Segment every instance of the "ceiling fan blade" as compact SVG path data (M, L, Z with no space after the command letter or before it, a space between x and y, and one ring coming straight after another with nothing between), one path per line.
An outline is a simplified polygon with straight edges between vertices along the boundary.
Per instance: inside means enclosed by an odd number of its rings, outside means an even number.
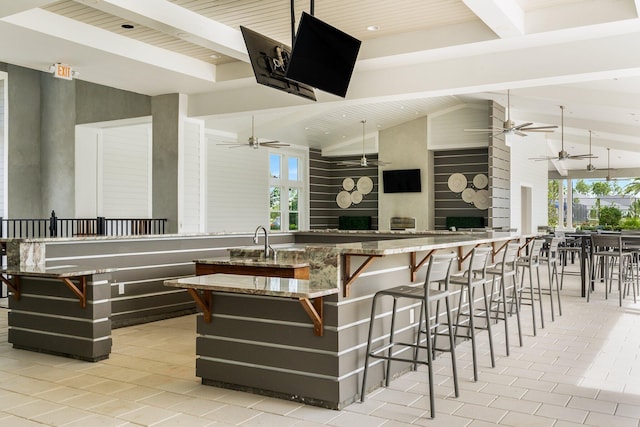
M276 148L286 147L290 146L289 144L281 143L263 143L259 144L267 147Z
M591 154L582 154L580 155L572 155L568 156L568 158L573 159L587 159L596 158L598 157Z
M559 158L555 156L551 157L552 156L547 156L545 157L539 157L529 158L529 160L540 161L547 161L559 159Z
M514 132L515 134L520 136L522 137L526 137L527 135L528 134L521 132L523 131L518 130L514 130Z
M342 161L336 162L336 165L343 166L360 166L360 160L352 160L354 161L344 160L346 161Z
M529 126L533 124L532 122L527 122L513 127L514 130L522 130L522 128Z
M521 130L530 131L542 131L540 130L552 131L552 129L555 129L559 126L552 125L550 126L543 126L529 127L525 129L521 129Z
M480 129L464 129L464 131L479 132L492 132L499 131L501 132L505 130L506 129L495 127L494 128Z

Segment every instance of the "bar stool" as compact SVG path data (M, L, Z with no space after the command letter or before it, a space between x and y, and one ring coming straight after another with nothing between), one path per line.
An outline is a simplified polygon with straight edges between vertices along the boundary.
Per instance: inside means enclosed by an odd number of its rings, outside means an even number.
M560 286L558 276L559 245L564 238L556 237L552 238L547 250L547 256L541 255L539 259L540 264L546 264L548 268L548 274L549 288L542 289L543 293L548 293L550 297L551 313L551 320L555 321L553 295L554 291L553 287L554 279L555 278L556 287L555 291L557 295L558 307L559 315L562 315L561 305Z
M494 267L487 268L487 274L492 276L491 301L491 309L496 321L504 319L506 355L509 356L509 338L508 317L512 315L513 311L513 306L515 303L515 311L516 315L519 341L519 346L523 346L520 316L520 309L517 286L517 269L516 264L520 247L519 243L509 243L506 247L501 261ZM511 304L507 312L507 302ZM499 287L495 289L496 279ZM496 302L492 297L497 294ZM509 292L510 291L511 296L507 296ZM510 285L506 285L509 280Z
M365 401L367 372L369 367L369 358L382 359L387 361L385 380L385 386L389 386L390 368L391 361L407 362L414 365L423 364L428 366L428 375L431 417L435 417L435 400L433 370L433 358L435 351L433 331L439 326L436 321L439 313L431 314L432 303L444 300L446 309L447 322L449 341L449 348L441 351L450 351L455 397L459 396L452 317L450 303L450 295L449 282L452 262L458 258L454 252L449 254L435 254L430 257L424 283L419 285L405 285L379 291L373 297L361 392L361 402ZM413 342L394 342L397 301L400 298L408 298L421 301L420 320L418 324L417 339ZM372 351L371 347L374 326L376 302L382 296L393 296L393 304L389 337L389 343ZM396 346L412 349L412 357L401 357L392 351ZM426 350L426 360L418 358L420 349ZM421 332L426 334L425 346L421 344ZM432 284L438 284L437 290L432 288ZM422 331L423 320L426 326Z
M476 329L487 329L490 349L491 366L495 368L495 359L491 326L489 299L487 292L487 265L489 256L492 252L492 247L475 247L472 252L470 259L468 268L463 275L452 275L450 281L451 284L462 286L462 291L460 295L454 335L457 337L471 339L474 381L478 380L476 333ZM478 317L483 317L486 323L484 327L476 325L474 319ZM478 300L482 300L484 304L484 310L476 311L475 305ZM482 295L477 300L475 297L475 290L480 287L482 288ZM466 334L462 335L457 330L461 327L466 328Z
M617 273L619 297L619 304L621 307L623 296L629 285L633 288L634 304L637 300L633 263L633 254L623 250L622 239L622 234L591 234L592 252L592 257L589 289L587 293L587 303L590 299L590 295L592 288L591 284L595 277L595 266L601 261L603 268L603 274L605 285L605 298L607 298L614 279L613 274L617 264Z
M541 327L544 328L544 322L539 268L541 252L545 243L545 239L534 239L530 245L529 254L524 256L520 256L516 263L517 268L522 268L522 272L520 290L520 304L531 305L532 313L532 319L533 335L537 336L536 323L536 316L534 288L533 273L534 269L536 270L537 280L537 290L540 312ZM528 269L529 285L529 296L525 299L524 294L524 281L525 275L523 270ZM529 302L522 302L525 300Z

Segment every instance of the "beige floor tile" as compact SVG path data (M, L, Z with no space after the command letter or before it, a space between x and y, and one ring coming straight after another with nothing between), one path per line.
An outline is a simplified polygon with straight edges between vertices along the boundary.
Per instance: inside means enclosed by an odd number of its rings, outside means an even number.
M368 415L359 414L351 412L341 412L339 415L327 423L327 425L339 427L351 427L355 426L370 427L378 427L383 425L387 420L380 418Z
M61 426L68 423L82 420L92 415L91 413L86 411L69 407L61 407L54 411L34 417L32 419L39 422L54 426Z
M156 407L148 406L144 406L140 408L120 415L119 417L130 422L145 425L150 425L160 423L178 415L178 412L168 410Z
M369 415L376 417L408 423L412 423L419 418L426 412L429 413L429 411L419 408L393 404L385 404L372 412ZM438 409L436 403L436 411Z
M447 427L465 427L469 426L473 419L446 414L440 414L438 413L434 419L429 418L425 416L415 421L414 425L434 427L446 426Z
M555 418L562 420L580 423L584 421L589 411L578 409L570 408L559 406L543 403L536 413L536 414L544 417Z
M224 403L218 402L208 399L203 399L190 397L190 398L179 402L167 407L167 409L195 416L202 416L207 413L214 411L226 405Z
M552 418L548 418L517 412L512 411L507 414L500 422L501 425L504 425L516 427L520 427L524 426L531 427L550 427L554 426L556 420Z
M572 408L583 409L592 412L597 412L605 414L614 414L616 410L617 404L612 402L608 402L600 400L582 398L582 397L573 396L570 400L566 406Z
M482 393L486 393L495 396L501 396L510 397L518 399L522 397L527 391L528 389L511 386L500 384L489 384L481 390Z
M262 412L251 409L233 405L225 405L202 416L213 421L237 425L247 421L260 414Z
M638 418L630 418L619 416L614 416L600 413L596 412L590 412L587 417L584 423L588 425L595 426L620 427L638 427Z
M173 417L157 423L153 424L154 427L195 427L218 426L214 421L202 418L187 414L181 413ZM286 426L288 424L282 424L282 426Z
M148 406L131 401L127 400L115 399L95 406L91 408L91 412L92 412L112 417L118 417L126 413L135 411L142 408Z
M477 420L485 421L489 422L498 423L507 413L507 411L497 408L482 406L471 404L464 404L459 409L455 411L453 415L470 418Z
M500 396L493 401L489 406L500 409L526 414L534 414L541 405L539 402L534 402L526 400L522 400L508 397L504 397Z
M288 414L301 407L304 406L302 403L295 402L282 399L272 398L267 397L250 407L253 409L269 413L280 415L284 415ZM361 405L351 405L354 406L363 406Z

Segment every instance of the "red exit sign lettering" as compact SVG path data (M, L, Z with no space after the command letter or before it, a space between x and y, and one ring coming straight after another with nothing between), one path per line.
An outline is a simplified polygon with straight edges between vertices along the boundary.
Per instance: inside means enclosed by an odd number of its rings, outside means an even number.
M68 80L72 80L73 78L72 70L70 65L63 64L59 63L55 63L57 64L54 64L55 69L54 70L54 77L60 78Z

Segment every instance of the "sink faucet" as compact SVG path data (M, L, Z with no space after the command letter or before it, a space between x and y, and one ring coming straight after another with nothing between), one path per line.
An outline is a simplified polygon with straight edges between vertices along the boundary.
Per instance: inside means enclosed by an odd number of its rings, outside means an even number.
M255 229L253 240L254 244L258 244L258 234L261 229L264 233L264 255L265 259L268 259L270 250L272 250L268 242L268 232L266 228L264 226L260 225Z

